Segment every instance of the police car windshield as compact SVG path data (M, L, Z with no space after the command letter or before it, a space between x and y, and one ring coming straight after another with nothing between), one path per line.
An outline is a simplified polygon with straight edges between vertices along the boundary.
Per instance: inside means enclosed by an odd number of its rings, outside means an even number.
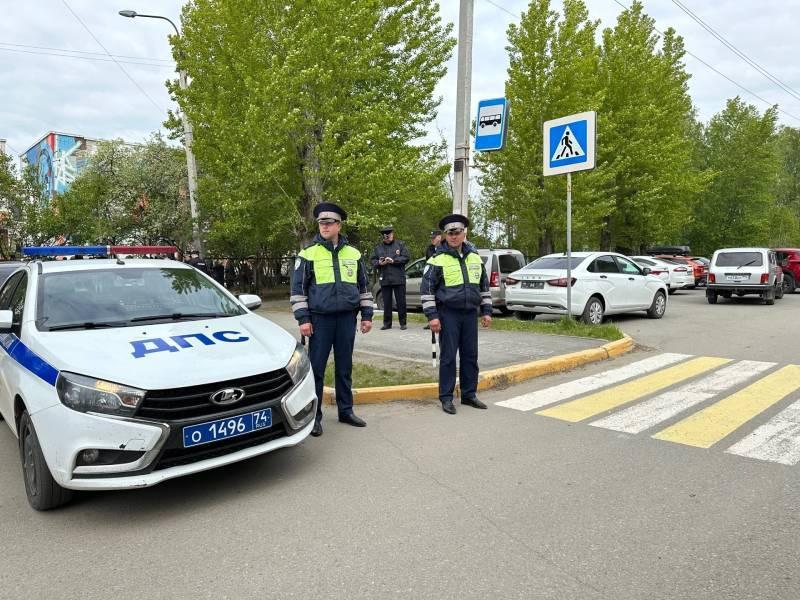
M194 269L178 268L122 268L114 269L83 270L48 273L42 276L38 294L36 326L41 330L69 330L102 327L123 327L148 322L214 318L241 315L245 311Z

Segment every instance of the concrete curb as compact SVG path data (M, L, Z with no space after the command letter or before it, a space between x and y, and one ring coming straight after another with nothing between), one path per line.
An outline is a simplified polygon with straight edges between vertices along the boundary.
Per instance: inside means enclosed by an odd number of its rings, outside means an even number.
M634 346L634 340L627 335L621 339L607 343L600 347L492 370L481 373L478 386L479 391L505 388L523 381L548 374L566 371L582 365L620 356L632 350ZM418 384L380 387L357 388L353 390L354 404L369 404L403 400L438 400L438 382ZM335 404L333 388L325 387L324 392L324 400L326 404Z

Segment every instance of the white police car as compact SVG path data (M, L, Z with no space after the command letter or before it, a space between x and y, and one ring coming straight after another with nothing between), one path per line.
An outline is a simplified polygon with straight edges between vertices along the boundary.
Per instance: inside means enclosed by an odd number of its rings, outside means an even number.
M314 383L306 353L286 331L248 310L261 304L258 296L242 295L238 299L192 266L169 260L131 259L32 261L13 273L0 289L0 412L18 438L26 492L32 508L44 511L69 501L71 490L110 490L151 486L164 480L221 466L301 442L310 434L316 410ZM98 247L25 248L27 255L70 254L106 255L157 252L159 247Z

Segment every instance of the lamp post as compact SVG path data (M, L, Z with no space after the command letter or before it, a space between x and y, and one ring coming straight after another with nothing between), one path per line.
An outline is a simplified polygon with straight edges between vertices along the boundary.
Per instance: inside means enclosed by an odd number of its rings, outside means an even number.
M180 113L184 131L184 141L187 163L189 196L192 221L193 242L194 248L199 251L201 257L205 257L204 245L199 227L198 213L196 203L197 181L197 172L196 163L192 148L193 142L193 130L185 111L181 110ZM176 36L180 38L180 33L174 22L169 18L158 15L141 14L131 10L120 10L119 15L129 18L138 17L160 19L169 22L175 30ZM187 73L183 68L178 71L179 77L179 85L182 90L187 89Z

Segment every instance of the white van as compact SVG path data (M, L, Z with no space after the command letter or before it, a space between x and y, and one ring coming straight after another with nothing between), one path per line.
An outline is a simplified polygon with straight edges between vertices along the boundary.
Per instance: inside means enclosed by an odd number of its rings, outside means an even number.
M783 273L777 262L775 252L765 248L727 248L714 251L709 268L706 297L709 304L716 304L719 296L729 299L735 294L739 297L750 294L758 294L768 306L774 304L775 300L783 297Z

